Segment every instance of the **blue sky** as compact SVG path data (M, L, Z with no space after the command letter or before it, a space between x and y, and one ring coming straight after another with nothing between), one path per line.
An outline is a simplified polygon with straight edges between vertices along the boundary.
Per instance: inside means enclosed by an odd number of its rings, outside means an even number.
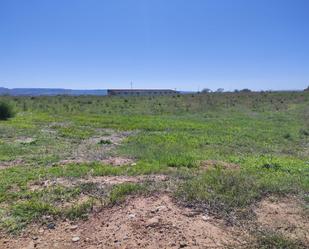
M0 86L11 87L55 87L81 89L114 88L129 88L132 80L134 88L174 88L188 90L207 88L216 89L220 87L231 90L245 88L258 89L302 89L309 86L309 0L303 0L26 0L0 0Z

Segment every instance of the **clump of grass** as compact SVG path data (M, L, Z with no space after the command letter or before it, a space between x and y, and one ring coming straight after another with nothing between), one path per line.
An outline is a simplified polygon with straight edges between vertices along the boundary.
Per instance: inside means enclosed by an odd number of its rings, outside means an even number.
M277 163L266 163L262 165L262 168L266 169L270 169L277 170L281 169L281 166Z
M48 203L42 201L34 200L28 200L16 204L12 206L10 214L11 215L1 220L2 226L0 227L4 228L10 232L14 233L18 232L23 228L34 220L37 220L44 215L58 215L58 210L54 206Z
M123 201L127 195L145 191L145 187L144 186L140 184L124 183L125 184L121 184L114 186L109 195L108 202L109 203L112 205L114 205Z
M109 140L101 139L98 144L105 145L110 145L113 143Z
M68 218L72 220L79 219L86 219L91 211L95 203L95 200L91 198L87 201L79 204L76 204L71 207L64 212L64 217Z
M309 136L309 130L304 129L300 129L299 133L304 136Z
M268 231L268 232L259 233L256 237L257 241L255 246L249 245L251 246L247 248L270 249L279 249L277 248L284 249L303 249L307 248L303 242L299 241L292 240L283 236L283 235Z
M256 176L245 174L239 171L226 171L219 169L213 169L199 176L192 178L180 186L176 194L180 198L189 203L201 204L216 213L228 213L237 208L241 208L245 207L260 196L259 185L258 187Z
M172 167L183 167L192 168L197 167L197 161L192 156L188 155L170 155L165 158L165 159L167 166Z
M290 133L286 133L286 135L285 133L283 137L286 139L292 139L292 135Z
M5 102L0 102L0 120L6 120L13 117L15 113L14 114L13 107L11 105Z
M209 210L210 212L221 215L224 217L229 217L230 213L244 209L256 201L258 201L264 196L271 194L275 194L282 195L292 193L300 193L306 183L301 180L300 175L288 174L284 172L270 171L269 170L253 171L211 169L201 175L196 176L181 184L176 192L176 196L183 201L191 205L201 206Z
M81 127L77 127L72 126L68 127L61 127L58 129L59 131L60 136L69 138L78 139L84 139L88 138L93 134L93 130L91 128Z

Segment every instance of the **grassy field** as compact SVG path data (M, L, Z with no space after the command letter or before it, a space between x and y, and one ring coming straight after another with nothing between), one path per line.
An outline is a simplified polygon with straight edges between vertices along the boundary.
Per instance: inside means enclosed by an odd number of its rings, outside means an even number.
M85 219L92 211L93 207L99 205L117 205L129 195L151 195L151 193L168 192L183 205L201 209L231 222L236 225L255 218L250 215L251 207L266 197L273 196L297 196L304 204L304 208L309 205L309 92L286 92L266 93L220 93L185 95L177 95L170 97L72 97L66 96L44 97L0 97L0 101L9 102L17 112L15 117L5 121L0 121L0 228L3 233L18 234L31 223L40 221L47 223L52 219ZM170 176L170 181L163 182L121 183L101 189L96 183L81 181L77 184L57 184L57 179L75 180L106 176L141 176L157 174ZM305 248L301 242L283 237L279 234L265 234L263 229L258 233L254 233L261 248ZM132 160L119 166L115 166L108 162L112 158ZM46 188L36 187L43 182L48 183ZM87 196L87 200L79 203L80 196ZM48 184L54 180L56 184ZM279 247L272 247L273 243Z

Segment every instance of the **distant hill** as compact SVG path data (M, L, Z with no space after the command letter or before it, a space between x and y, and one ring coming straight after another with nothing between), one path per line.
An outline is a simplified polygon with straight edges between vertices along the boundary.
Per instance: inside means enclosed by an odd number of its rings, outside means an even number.
M66 95L77 96L84 95L88 95L103 96L107 95L107 91L106 89L94 90L79 90L50 88L15 88L11 89L2 87L0 87L0 95L22 96L45 96Z

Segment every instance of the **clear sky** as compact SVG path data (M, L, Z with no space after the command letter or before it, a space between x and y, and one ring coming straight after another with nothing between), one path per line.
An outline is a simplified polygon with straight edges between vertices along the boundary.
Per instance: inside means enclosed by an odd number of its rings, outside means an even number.
M132 80L134 88L174 88L186 90L194 90L205 88L216 89L220 87L231 90L245 88L258 89L303 89L309 85L309 0L303 0L0 0L0 86L9 87L55 87L81 89L116 88L129 88Z

